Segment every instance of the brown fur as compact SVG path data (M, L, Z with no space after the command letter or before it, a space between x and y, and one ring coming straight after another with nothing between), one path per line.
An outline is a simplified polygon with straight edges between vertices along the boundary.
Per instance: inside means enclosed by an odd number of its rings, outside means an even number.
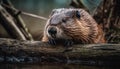
M59 30L63 32L59 34L63 36L61 36L55 39L63 38L61 39L71 39L76 42L81 43L87 44L90 43L105 43L104 34L102 29L101 28L96 22L85 10L81 9L57 9L55 10L54 11L54 12L50 17L45 27L44 34L43 38L42 39L43 42L48 42L49 39L53 39L50 37L49 38L47 31L49 30L46 30L50 27L56 27L58 30L59 32ZM76 14L75 11L79 11L80 12L80 16L81 16L79 20L75 15ZM62 21L62 19L65 19L66 21L65 25ZM55 24L52 24L53 23Z

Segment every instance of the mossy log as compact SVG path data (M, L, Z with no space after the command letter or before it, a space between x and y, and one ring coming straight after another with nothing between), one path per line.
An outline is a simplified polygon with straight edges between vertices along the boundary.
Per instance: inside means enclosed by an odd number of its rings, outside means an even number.
M67 63L80 64L97 65L107 65L112 64L116 65L120 64L120 44L92 44L78 45L74 45L71 47L67 48L61 45L57 46L52 46L47 43L44 43L40 41L30 41L16 40L12 39L0 38L0 62L4 62L17 63Z

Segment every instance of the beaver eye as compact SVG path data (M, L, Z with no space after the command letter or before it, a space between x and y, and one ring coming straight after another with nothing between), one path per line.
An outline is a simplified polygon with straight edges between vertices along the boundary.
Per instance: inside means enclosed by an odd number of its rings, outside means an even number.
M66 23L66 19L62 19L62 22Z
M76 11L76 16L79 20L81 16L79 11Z

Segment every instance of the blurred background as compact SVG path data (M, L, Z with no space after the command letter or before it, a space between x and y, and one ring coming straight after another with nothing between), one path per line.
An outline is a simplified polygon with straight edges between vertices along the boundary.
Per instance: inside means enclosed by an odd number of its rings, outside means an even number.
M48 18L49 16L49 15L53 9L58 8L64 8L68 7L70 2L72 1L70 0L10 0L16 9L18 9L18 10L34 14ZM41 39L39 37L41 33L41 30L42 32L44 28L43 28L46 22L47 21L36 18L24 15L21 15L23 19L26 24L26 25L29 30L29 32L33 35L33 39L34 38L37 40ZM1 25L0 27L0 37L10 37L7 33L7 31L6 33L4 29Z
M103 29L106 40L109 43L120 43L120 10L120 0L0 0L1 4L6 11L12 15L12 17L18 22L15 22L15 24L19 24L19 20L21 19L16 19L15 15L18 16L16 13L16 11L10 11L10 8L7 8L12 6L8 6L6 7L4 2L10 1L17 11L27 12L28 13L33 14L47 18L49 18L49 16L52 10L58 8L72 8L70 7L78 8L82 8L89 12L91 15L102 28ZM4 20L6 21L7 16L6 15L5 19L2 17L0 19L1 19L0 28L0 37L3 38L10 38L26 40L39 40L41 39L44 27L47 21L39 18L32 17L24 14L20 14L23 20L26 25L26 26L21 28L20 25L17 25L20 30L25 37L26 39L21 38L20 33L19 34L17 30L16 33L14 28L9 25L7 25L11 23L4 22ZM26 31L26 28L28 28L28 31ZM29 37L29 32L32 36L32 37L30 35ZM7 32L4 30L7 29ZM3 29L4 24L5 26ZM9 33L10 35L7 34ZM9 19L11 19L10 17ZM20 23L22 23L21 21ZM2 24L3 26L1 26ZM31 38L33 37L33 39Z

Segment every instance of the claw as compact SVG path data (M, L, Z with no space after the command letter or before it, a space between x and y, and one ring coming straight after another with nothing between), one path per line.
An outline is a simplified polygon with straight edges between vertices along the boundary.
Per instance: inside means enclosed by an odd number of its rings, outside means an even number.
M49 44L54 45L56 45L56 41L53 39L49 39Z
M73 41L69 39L67 40L65 40L64 46L69 47L73 45Z

